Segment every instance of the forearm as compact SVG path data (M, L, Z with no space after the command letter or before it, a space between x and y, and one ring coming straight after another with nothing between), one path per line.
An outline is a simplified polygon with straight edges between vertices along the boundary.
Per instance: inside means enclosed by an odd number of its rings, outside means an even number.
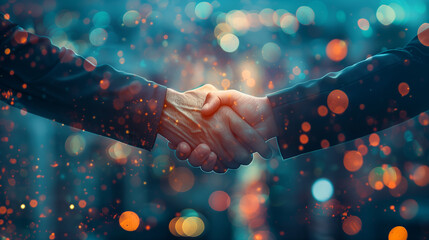
M5 20L1 18L0 37L0 82L1 100L18 108L22 108L31 113L98 134L116 139L135 146L150 149L154 143L165 97L165 88L138 76L121 72L105 65L96 67L70 50L64 48L60 49L50 43L49 39L26 32Z
M329 74L320 79L307 82L282 91L269 96L279 131L278 140L284 159L290 157L322 148L328 146L332 146L345 141L352 140L389 127L404 121L420 113L429 109L429 74L426 69L429 64L429 48L422 45L416 38L404 48L383 53L349 67L337 73ZM344 112L340 114L333 113L327 101L328 95L334 90L340 90L347 95L348 105ZM403 81L409 85L409 94L403 95L406 91L397 89ZM309 132L305 132L302 127L303 122L308 122L311 128ZM320 106L325 106L328 110L326 115L321 111ZM303 134L309 138L307 143L305 137L301 138Z

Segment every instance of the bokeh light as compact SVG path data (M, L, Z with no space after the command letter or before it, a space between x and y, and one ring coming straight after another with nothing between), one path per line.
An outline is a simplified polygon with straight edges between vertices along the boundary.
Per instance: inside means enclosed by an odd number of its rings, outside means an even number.
M130 211L126 211L122 213L119 218L119 224L124 230L129 231L136 231L140 224L140 219L138 215L134 212Z
M356 151L348 151L344 156L343 162L346 169L351 172L355 172L359 170L362 167L363 163L363 158L360 152Z
M425 46L429 46L429 32L428 27L429 29L429 23L424 23L418 28L418 32L417 35L420 42L422 44Z
M262 55L264 60L272 63L278 61L281 55L281 50L279 46L276 43L272 42L267 42L262 48Z
M209 204L212 209L216 211L224 211L230 206L231 200L229 196L226 192L222 191L216 191L212 193L209 198Z
M407 220L413 219L417 214L419 209L419 206L417 202L413 199L407 199L409 200L405 200L401 205L399 210L400 214L401 217Z
M325 178L323 178L316 180L313 184L311 190L313 196L316 200L320 202L324 202L328 200L332 197L334 190L333 186L330 180L329 180Z
M396 16L395 12L393 8L387 5L381 5L377 10L376 15L377 19L381 24L385 25L389 25L393 23L396 17Z
M342 225L343 230L346 234L351 236L354 235L358 234L361 231L362 227L362 222L360 218L356 216L348 216L344 221Z
M228 34L224 34L220 39L220 45L222 49L226 52L230 53L234 52L238 49L239 45L239 39L235 35L231 33L226 33Z
M327 98L327 104L330 110L335 113L337 114L341 114L345 112L347 109L349 104L349 100L348 97L345 92L344 92L340 90L335 90L331 91Z
M65 148L68 153L73 156L74 156L78 155L84 151L86 143L85 139L79 134L74 134L70 136L69 136L66 141L65 144Z
M393 228L389 231L388 240L407 240L408 236L408 233L406 229L402 226L397 226Z
M127 11L123 16L123 24L128 27L136 27L139 23L141 19L140 13L134 10L129 10L131 11Z
M213 12L213 8L211 4L207 2L201 2L197 4L195 8L195 14L198 18L203 19L208 19L212 13Z
M195 179L194 175L189 169L181 167L177 168L175 168L171 173L168 178L169 183L171 188L177 192L184 192L188 191L193 187Z
M296 14L297 19L300 23L304 25L308 25L314 23L315 15L313 9L307 6L302 6L297 9Z
M327 44L326 49L326 53L330 60L337 62L341 61L347 56L348 50L347 44L345 41L338 39L333 39Z

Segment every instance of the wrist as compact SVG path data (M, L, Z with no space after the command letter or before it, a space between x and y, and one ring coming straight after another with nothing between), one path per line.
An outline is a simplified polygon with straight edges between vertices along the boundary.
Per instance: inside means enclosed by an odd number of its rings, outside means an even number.
M168 87L166 94L162 113L161 115L159 131L158 133L167 139L174 144L177 144L184 141L191 145L193 147L197 146L191 134L198 128L197 124L193 120L193 116L189 112L189 107L187 103L188 101L184 93L181 93L169 88Z
M261 99L260 97L261 108L264 109L263 120L265 122L266 126L266 131L264 138L266 139L270 139L279 135L278 129L273 112L272 105L271 107L271 103L268 98L269 97L262 97Z

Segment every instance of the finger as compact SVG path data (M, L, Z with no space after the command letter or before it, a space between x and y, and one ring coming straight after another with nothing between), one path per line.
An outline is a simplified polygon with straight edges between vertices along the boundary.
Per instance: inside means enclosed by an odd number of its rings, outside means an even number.
M211 152L208 157L205 161L201 167L202 170L206 172L208 172L212 171L217 161L217 155L213 152Z
M230 126L233 133L239 139L242 144L246 145L248 150L252 153L257 151L263 158L268 159L272 157L272 151L268 144L261 135L247 123L236 115L230 114ZM240 164L246 164L245 162ZM248 164L251 162L247 163Z
M219 161L217 161L213 169L215 171L213 172L220 173L226 173L228 169L224 166L226 165L223 165L223 163Z
M178 144L176 150L176 157L181 160L186 160L189 156L191 153L191 149L190 145L185 142L182 142Z
M172 143L173 142L168 142L168 146L171 150L175 150L177 147L178 146Z
M235 91L217 91L213 92L210 92L207 94L205 102L201 110L202 115L205 116L210 116L214 114L222 105L228 106L232 106L234 103L236 99L236 95Z
M220 160L227 168L236 169L242 164L247 164L251 162L252 160L252 155L246 148L246 147L239 142L236 137L233 136L230 129L229 129L223 133L222 140L222 146L225 152L223 154L223 158L220 158Z
M209 156L211 152L211 151L210 147L206 144L200 144L194 149L190 155L188 160L191 165L195 167L199 167L202 166L205 161Z

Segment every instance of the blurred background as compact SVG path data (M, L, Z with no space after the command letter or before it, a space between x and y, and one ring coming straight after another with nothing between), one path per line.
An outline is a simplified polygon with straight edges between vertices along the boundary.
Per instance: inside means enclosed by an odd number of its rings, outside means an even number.
M291 239L403 239L427 239L429 235L429 116L425 113L396 127L327 149L286 160L277 153L271 160L264 160L256 156L252 164L223 174L207 174L176 159L163 138L158 136L156 147L150 152L128 146L112 140L55 123L0 103L0 238L5 239L172 239L178 238L256 240ZM33 33L49 36L55 45L69 48L96 64L110 64L119 70L134 73L180 91L188 90L209 82L220 89L236 89L252 95L260 96L336 71L387 49L402 47L417 34L418 28L427 21L429 1L330 0L320 1L222 0L210 1L155 0L0 0L0 10L7 18Z

